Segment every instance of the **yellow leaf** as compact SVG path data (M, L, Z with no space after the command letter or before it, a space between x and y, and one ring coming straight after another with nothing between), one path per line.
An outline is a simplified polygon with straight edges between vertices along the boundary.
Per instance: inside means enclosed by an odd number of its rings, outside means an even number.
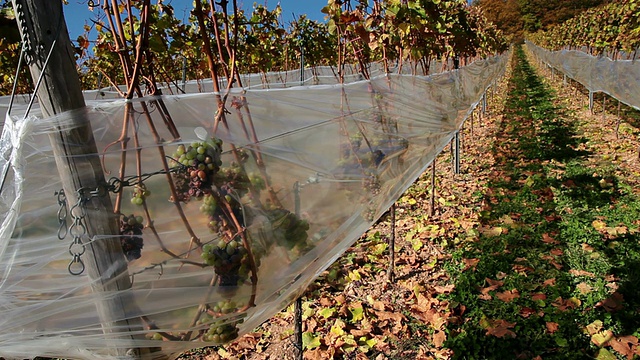
M600 347L604 346L607 342L613 338L613 334L611 330L606 330L595 334L591 336L591 340L596 346Z
M586 331L587 331L589 335L593 335L601 331L603 327L603 322L600 320L595 320L594 322L586 326Z
M513 225L514 223L513 219L509 216L505 214L506 215L504 215L498 219L506 225Z
M599 350L596 356L596 360L617 360L617 357L615 356L610 352L606 349L603 348Z
M501 235L503 232L503 228L501 227L494 227L492 228L482 228L481 231L482 235L486 236L487 237L493 237Z
M604 229L606 227L606 223L600 220L594 220L592 223L592 225L595 229L599 231Z

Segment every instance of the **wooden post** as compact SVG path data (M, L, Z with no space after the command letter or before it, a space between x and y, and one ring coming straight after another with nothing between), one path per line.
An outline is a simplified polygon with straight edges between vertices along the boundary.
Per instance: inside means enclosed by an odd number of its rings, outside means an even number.
M90 197L81 202L86 211L81 221L87 233L83 240L87 251L79 258L88 275L88 279L77 279L76 281L84 280L91 285L95 296L96 309L105 335L105 348L112 349L113 355L136 359L149 352L145 349L134 349L134 337L128 332L143 330L140 321L130 319L134 315L135 305L127 290L131 288L126 259L122 251L119 236L118 218L114 215L112 203L108 193L102 192L101 196ZM36 94L44 117L49 117L71 110L80 109L85 106L77 73L72 48L64 18L61 1L49 0L12 0L22 39L27 45L26 58L34 84L42 79ZM106 184L91 126L84 112L78 110L74 115L61 121L54 122L49 136L62 183L70 208L78 203L78 189L103 189ZM87 241L94 236L101 236L93 241Z

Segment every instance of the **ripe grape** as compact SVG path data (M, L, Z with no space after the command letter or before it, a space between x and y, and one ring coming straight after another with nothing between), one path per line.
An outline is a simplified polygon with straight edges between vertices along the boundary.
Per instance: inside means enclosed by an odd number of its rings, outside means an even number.
M143 218L140 216L129 215L131 216L122 216L120 220L120 238L123 251L128 261L132 261L141 257L141 251L143 247L143 241L142 234L144 226L143 223Z

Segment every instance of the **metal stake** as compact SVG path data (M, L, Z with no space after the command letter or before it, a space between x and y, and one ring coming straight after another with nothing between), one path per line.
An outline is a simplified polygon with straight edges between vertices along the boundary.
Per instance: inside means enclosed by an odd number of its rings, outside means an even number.
M436 164L436 158L433 159L431 166L431 171L432 169L431 178L431 185L430 204L430 216L434 216L435 212L435 186Z
M396 207L395 203L390 207L391 217L391 231L389 239L389 252L390 258L389 262L388 277L389 282L393 282L395 278L394 268L395 266L395 246L396 224Z
M459 175L460 171L460 133L458 130L455 135L455 146L454 167L454 173Z
M296 356L296 360L303 360L303 355L304 353L302 335L303 331L302 308L302 303L301 296L296 299L294 306L294 330L295 338ZM300 184L297 180L294 184L294 210L297 217L300 213Z

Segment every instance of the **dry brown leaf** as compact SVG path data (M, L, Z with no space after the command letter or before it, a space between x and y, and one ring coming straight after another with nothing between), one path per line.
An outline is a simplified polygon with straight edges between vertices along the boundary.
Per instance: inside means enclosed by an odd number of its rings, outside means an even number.
M508 337L515 338L516 334L512 331L508 330L514 327L516 323L510 323L504 320L496 320L492 321L492 325L488 328L486 334L487 336L491 335L499 338Z
M558 256L562 256L563 254L563 250L558 248L555 248L550 251L550 253L553 255Z
M595 277L595 274L582 270L578 270L573 269L569 270L569 273L575 276L587 276L593 278Z
M514 264L512 267L513 270L517 273L526 277L528 272L532 272L535 270L534 269L528 266L526 266L518 264Z
M579 284L575 287L583 294L587 294L591 292L592 292L593 288L591 286L584 282L583 282Z
M547 297L546 294L542 293L535 293L537 294L532 294L532 300L536 301L541 300L546 300Z
M463 271L465 271L469 269L471 269L475 271L478 263L479 263L480 259L478 258L473 258L471 259L463 259L463 263L465 264Z
M600 302L596 303L595 307L602 307L608 312L614 312L620 310L624 308L624 299L622 294L618 292L614 292L610 297Z
M574 309L581 305L581 301L578 299L574 297L567 299L562 299L562 297L558 297L553 301L551 305L557 308L561 311L565 311L570 309Z
M581 245L583 250L587 252L593 252L594 250L595 249L591 246L585 243L582 243Z
M522 307L519 313L519 315L523 317L523 318L527 318L536 313L536 311L531 308L527 307Z
M559 324L555 322L546 322L546 328L547 332L551 334L555 333L558 329L559 328Z
M432 340L434 345L439 348L442 347L442 346L446 340L446 334L444 331L440 330L436 330L433 335L433 336Z
M501 300L507 303L515 299L519 298L520 295L518 290L517 289L513 289L504 292L498 293L495 294L496 297Z
M560 243L549 235L550 234L545 233L542 236L542 240L544 243L553 244L557 244Z
M609 345L616 351L625 356L630 360L633 359L634 355L637 351L638 343L638 338L628 335L630 336L625 336L617 337L609 342Z
M556 284L556 279L554 278L550 278L552 279L548 279L543 282L543 286L547 287L551 286L555 286Z
M441 294L447 294L451 293L455 289L455 285L453 284L448 284L450 285L440 286L434 286L434 289L436 293Z

